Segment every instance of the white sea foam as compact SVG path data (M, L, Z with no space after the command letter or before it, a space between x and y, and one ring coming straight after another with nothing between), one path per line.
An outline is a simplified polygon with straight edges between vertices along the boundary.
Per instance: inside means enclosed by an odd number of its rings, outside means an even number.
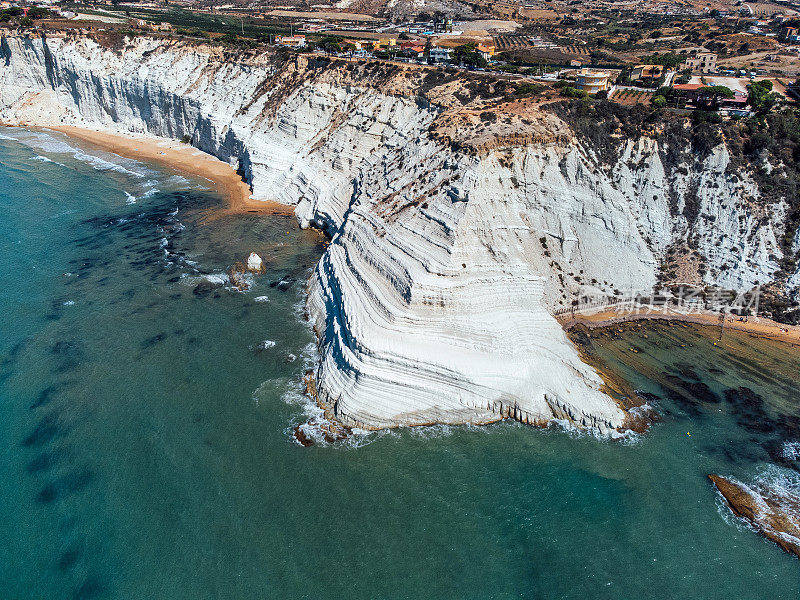
M75 305L75 302L71 300L69 300L64 302L63 301L63 306L71 306Z
M54 162L49 158L45 156L39 155L35 155L37 156L30 157L30 160L34 160L44 162Z
M233 291L243 293L248 289L252 288L254 284L255 280L254 276L250 273L244 273L239 275L245 285L244 289L240 289L234 286L229 286L229 291Z
M131 205L136 203L137 199L135 196L126 191L125 190L126 200L126 204Z
M313 342L306 344L301 352L301 357L303 360L303 367L305 371L312 368L318 364L320 357L317 345Z
M55 154L67 154L80 161L84 162L101 171L113 171L140 178L144 178L152 171L137 161L119 156L112 153L92 154L68 143L65 139L60 139L47 132L23 130L17 137L9 138L44 152Z
M143 198L149 198L156 194L160 192L160 190L158 187L159 182L153 179L149 179L142 184L143 194Z
M224 285L228 280L227 276L222 274L209 274L202 277L207 281L211 283Z
M264 350L271 348L275 346L276 346L276 342L272 340L264 340L263 342L259 343L256 347L257 349Z
M165 182L171 185L187 185L190 183L188 179L180 175L171 175Z
M113 171L141 178L145 177L145 173L127 168L121 164L93 155L81 151L76 149L72 154L75 158L89 164L97 170L106 171Z
M765 487L774 490L783 496L789 495L800 496L800 474L794 471L773 464L769 464L761 469L755 479L755 485ZM800 507L797 512L800 513Z
M258 296L254 298L253 297L254 302L263 303L269 302L269 297L264 295L265 296Z
M791 460L796 460L800 459L800 442L796 441L786 441L783 446L783 455L786 459Z

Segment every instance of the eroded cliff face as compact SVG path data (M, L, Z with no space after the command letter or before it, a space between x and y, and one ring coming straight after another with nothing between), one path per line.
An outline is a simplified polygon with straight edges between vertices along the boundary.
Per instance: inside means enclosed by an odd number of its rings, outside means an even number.
M194 145L231 163L251 185L254 197L295 205L299 223L324 227L333 239L311 278L308 308L319 338L322 359L316 377L320 402L346 424L370 428L436 422L486 422L507 416L534 424L557 418L605 432L623 426L625 411L600 390L601 380L580 358L551 314L590 288L607 295L652 290L668 257L683 252L690 277L739 291L770 280L782 255L776 238L783 234L786 206L757 203L758 187L744 174L728 174L729 154L722 145L703 161L666 169L656 140L645 138L626 141L619 161L605 168L553 113L530 109L484 124L454 81L432 86L428 70L384 65L323 62L313 58L261 54L231 56L217 49L140 39L115 52L87 40L5 38L0 47L0 119L11 123L88 125L175 138L190 136Z

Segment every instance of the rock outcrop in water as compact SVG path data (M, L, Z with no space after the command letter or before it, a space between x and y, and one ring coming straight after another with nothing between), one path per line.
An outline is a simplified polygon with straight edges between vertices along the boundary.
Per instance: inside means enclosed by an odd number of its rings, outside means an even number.
M248 271L259 274L263 273L265 269L262 258L255 252L251 252L247 260L247 267Z
M333 238L312 277L308 304L323 356L316 375L319 402L346 425L372 428L438 422L486 422L506 417L537 424L557 419L606 432L622 426L626 413L600 390L601 380L580 358L551 314L588 288L610 295L653 288L666 252L688 238L690 223L674 211L690 200L705 219L695 219L691 234L709 266L705 281L741 291L770 278L781 255L776 232L782 231L785 204L756 207L757 186L745 175L733 177L727 172L729 156L722 145L703 161L678 170L664 166L656 139L626 140L620 160L610 168L600 168L593 150L582 145L560 118L525 103L496 121L482 120L483 97L498 91L480 79L457 80L428 69L267 53L232 54L216 48L140 38L115 51L86 38L30 39L10 36L0 43L0 118L12 123L89 125L174 138L190 137L194 145L231 163L251 185L254 197L295 205L299 223L323 227Z
M786 490L771 489L765 485L751 487L724 477L712 474L708 476L725 499L729 507L736 515L745 519L767 538L777 544L786 551L800 557L800 497Z

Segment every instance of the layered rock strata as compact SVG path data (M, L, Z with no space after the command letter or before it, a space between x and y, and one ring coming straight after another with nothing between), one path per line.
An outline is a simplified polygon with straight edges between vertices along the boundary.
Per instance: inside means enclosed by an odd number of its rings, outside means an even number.
M731 177L726 171L729 158L722 145L702 163L677 171L663 166L655 139L627 140L617 165L600 169L594 156L554 114L530 110L485 123L469 112L468 90L425 69L265 53L235 54L215 48L140 38L111 50L87 38L7 38L0 41L0 120L17 124L67 124L175 138L189 137L195 146L228 162L252 185L253 197L295 205L299 224L324 228L333 239L311 277L308 305L323 356L315 377L320 402L347 425L372 428L440 422L485 422L508 417L535 424L557 419L606 432L623 426L625 412L601 390L601 378L582 361L551 314L588 290L608 295L651 290L667 250L692 236L710 267L705 280L742 291L770 279L782 254L776 240L786 210L782 203L760 208L752 200L759 190L747 176ZM674 213L691 198L702 218L690 223Z

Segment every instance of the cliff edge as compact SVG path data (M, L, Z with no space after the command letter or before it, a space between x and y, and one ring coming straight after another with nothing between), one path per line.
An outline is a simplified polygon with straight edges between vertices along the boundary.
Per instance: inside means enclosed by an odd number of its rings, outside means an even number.
M748 175L730 176L730 155L723 145L680 170L666 163L659 140L645 137L620 141L619 156L609 165L554 112L546 110L511 81L386 63L353 62L269 52L232 53L214 47L140 38L110 49L86 37L35 39L11 36L0 41L0 120L17 124L67 124L190 139L195 146L230 163L252 187L253 197L293 205L300 225L323 227L333 239L311 277L308 305L322 356L315 378L319 403L345 425L372 428L431 423L482 423L506 417L540 425L556 418L603 432L622 428L627 414L616 401L602 392L600 377L581 360L552 314L589 289L608 296L653 289L668 253L690 239L710 268L700 276L743 291L771 279L783 250L777 241L785 228L786 202L755 205L759 187ZM715 222L685 216L688 203L701 215L714 215Z

